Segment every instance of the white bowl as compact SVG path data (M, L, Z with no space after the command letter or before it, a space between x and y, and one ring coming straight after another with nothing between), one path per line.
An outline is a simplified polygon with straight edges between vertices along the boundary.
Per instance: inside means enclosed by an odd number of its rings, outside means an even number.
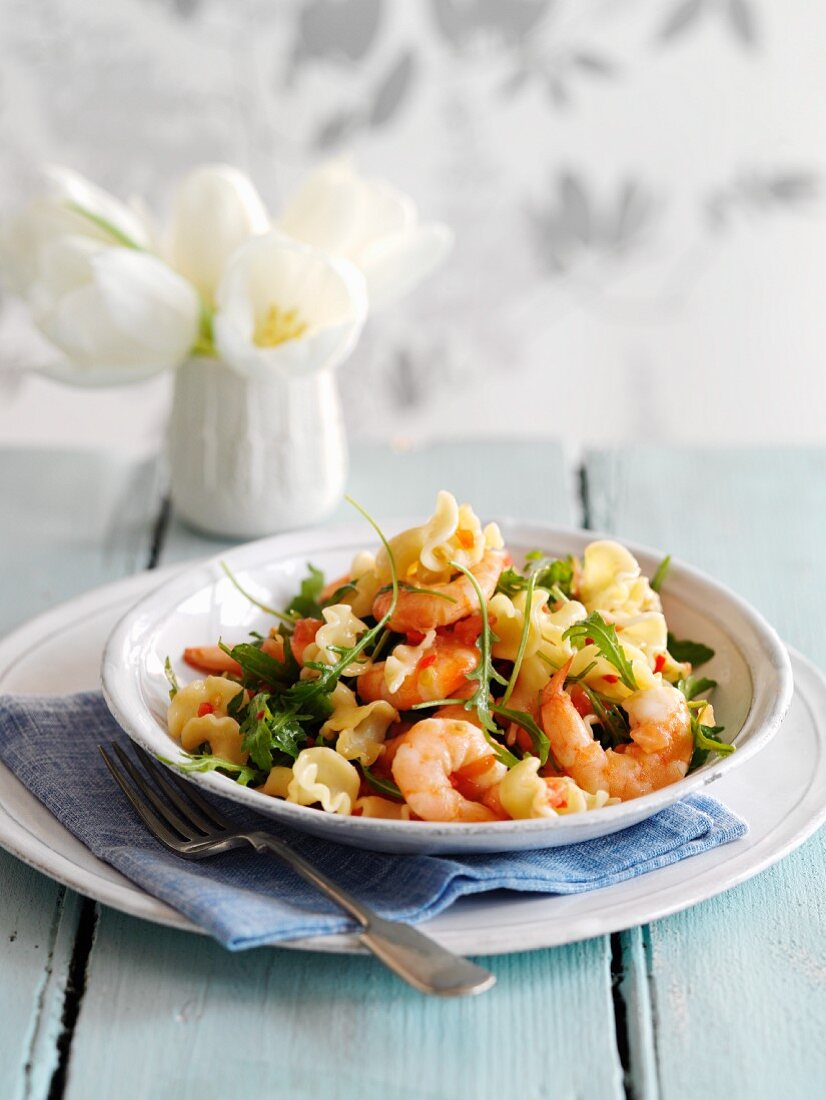
M713 696L716 720L726 727L725 739L736 743L737 751L724 758L715 758L681 781L649 795L601 810L549 819L472 824L405 822L335 815L266 796L215 773L189 773L186 777L205 791L226 797L290 826L324 838L362 848L399 853L494 852L557 847L613 833L638 822L721 777L763 748L777 731L792 699L793 681L789 656L776 633L753 608L724 586L680 562L672 562L661 594L669 626L675 635L708 643L716 654L702 672L720 682ZM245 588L271 605L284 606L296 591L310 561L332 578L346 572L355 553L377 541L369 526L362 524L292 533L240 546L215 559L189 565L138 603L113 629L102 659L103 694L114 717L131 738L151 753L175 760L185 755L167 733L165 718L169 691L162 667L168 655L182 681L194 678L179 658L186 646L243 641L251 630L267 631L274 621L248 602L232 585L218 564L224 559ZM537 548L555 555L579 554L598 533L503 520L500 525L508 547L515 557ZM663 554L625 542L650 577ZM411 521L386 524L388 533L411 526Z

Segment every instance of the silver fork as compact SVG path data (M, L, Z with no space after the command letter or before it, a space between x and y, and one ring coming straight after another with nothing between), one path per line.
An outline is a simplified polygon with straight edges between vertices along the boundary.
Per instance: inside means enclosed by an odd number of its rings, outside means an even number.
M103 745L98 747L108 768L133 808L152 834L169 850L187 859L201 859L250 845L259 854L275 855L330 898L360 924L358 935L361 942L394 973L421 992L445 996L457 996L480 993L495 985L495 976L481 967L445 949L410 925L384 919L339 886L278 838L264 831L240 829L226 819L190 785L170 771L163 769L138 745L133 748L147 775L154 782L149 782L117 743L110 745L123 768L118 767Z

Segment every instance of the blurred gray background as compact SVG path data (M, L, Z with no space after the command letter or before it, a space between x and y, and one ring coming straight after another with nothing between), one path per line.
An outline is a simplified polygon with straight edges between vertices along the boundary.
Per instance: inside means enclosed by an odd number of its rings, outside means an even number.
M322 158L352 150L365 171L387 177L414 197L424 216L447 220L457 232L457 246L448 264L412 296L373 320L340 377L351 434L413 441L478 434L559 436L572 449L590 442L636 441L768 443L823 440L826 254L826 65L826 5L796 0L379 0L0 0L0 205L5 212L28 194L41 161L69 164L124 197L138 193L162 212L176 177L202 161L226 161L247 170L272 208ZM27 372L40 353L22 308L5 298L0 311L0 442L155 447L163 434L170 379L103 392L71 391Z

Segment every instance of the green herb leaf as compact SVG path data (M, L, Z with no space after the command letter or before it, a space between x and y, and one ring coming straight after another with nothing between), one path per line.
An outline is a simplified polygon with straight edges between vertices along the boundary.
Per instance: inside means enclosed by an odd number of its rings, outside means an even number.
M538 566L533 573L535 577L537 586L551 590L557 587L566 600L571 598L574 575L574 559L570 555L564 559L552 560Z
M260 601L245 589L241 584L225 561L221 561L220 565L225 574L237 591L242 595L251 603L266 613L273 616L286 623L292 625L294 621L294 618Z
M281 702L288 706L292 706L294 710L323 720L332 713L332 705L329 697L345 670L379 636L394 613L398 598L399 585L394 555L384 534L370 515L356 502L348 496L346 500L360 512L375 530L387 551L391 573L392 599L384 616L371 628L364 633L354 646L342 654L334 665L323 665L319 663L306 663L305 667L314 668L319 674L317 678L294 682L284 693Z
M520 591L524 590L527 586L527 578L514 569L510 567L503 570L499 578L496 589L497 593L503 593L511 599Z
M477 580L472 572L457 562L451 560L450 567L468 578L476 594L482 623L481 632L475 644L481 656L475 669L467 675L467 679L478 683L473 695L463 704L467 710L475 709L480 721L483 732L498 759L510 768L518 762L518 758L503 746L494 735L502 735L494 720L491 707L490 694L491 681L495 680L505 687L508 683L494 669L492 659L492 643L494 639L490 626L487 611L487 602Z
M186 754L189 759L185 762L178 760L171 760L159 755L156 759L165 764L170 765L183 772L205 772L216 771L225 772L241 785L246 786L252 782L261 783L265 781L267 774L256 768L246 765L238 765L221 757L208 754Z
M331 596L324 600L321 604L322 609L328 607L335 605L341 602L342 598L349 593L357 591L357 585L352 581L347 581L334 591Z
M179 690L179 686L176 675L172 666L170 657L167 656L164 663L164 674L170 685L169 696L170 700L174 699Z
M531 716L526 712L495 704L492 709L496 715L519 726L527 732L531 739L533 754L538 757L542 765L546 764L550 756L555 769L561 770L550 751L550 742L546 734Z
M616 669L623 684L632 691L638 690L631 663L627 657L618 639L615 626L607 623L598 612L594 611L584 620L574 624L564 632L563 639L570 639L579 650L590 642L595 645L603 657Z
M656 592L659 593L671 563L671 555L669 554L660 562L650 583L651 588Z
M715 656L715 651L704 644L689 640L677 640L672 633L668 631L667 640L667 649L677 663L689 662L694 667L704 664Z
M631 740L628 720L623 710L618 706L605 699L597 692L586 684L580 683L581 688L585 691L603 734L601 742L605 748L613 748L621 744L627 743Z
M695 678L693 675L677 680L676 687L685 696L686 700L691 701L705 695L717 686L717 681L707 678Z
M517 593L527 588L529 579L533 579L535 585L555 592L555 598L571 599L574 574L574 559L570 556L564 559L552 559L536 549L525 556L529 565L525 575L510 567L502 571L495 591L503 593L512 599Z
M358 765L360 771L369 786L378 793L388 798L399 801L404 801L402 794L398 786L391 780L382 778L374 775L368 767L362 765Z
M287 614L297 618L307 618L322 619L322 608L319 601L324 587L324 573L308 562L308 576L301 581L299 593L295 596L286 609Z
M241 725L242 747L249 755L260 770L269 771L272 765L272 745L271 730L272 714L268 705L268 695L260 692L251 699L247 712L247 717Z
M697 714L691 714L691 726L694 737L695 748L689 767L690 772L705 763L709 753L713 752L723 756L728 755L737 750L735 745L720 741L716 736L725 731L723 726L717 726L711 727L700 724Z
M265 683L273 690L284 689L294 682L300 672L286 640L285 642L285 660L282 662L262 651L259 646L251 643L241 643L230 648L220 641L219 646L242 667L245 683Z
M535 581L535 575L531 575L526 590L525 609L519 643L516 656L508 683L501 703L506 706L514 689L523 661L530 627Z

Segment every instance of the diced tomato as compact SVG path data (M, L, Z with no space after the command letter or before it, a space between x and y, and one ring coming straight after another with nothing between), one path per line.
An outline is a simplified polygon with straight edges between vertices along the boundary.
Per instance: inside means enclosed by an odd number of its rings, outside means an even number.
M204 702L199 705L197 713L198 717L202 717L214 713L215 708L210 702Z
M618 675L614 674L606 674L601 678L607 683L612 684L617 683L619 679Z
M579 684L571 686L570 695L573 704L578 713L583 717L585 717L593 713L591 702L587 694Z
M665 654L661 653L656 656L654 667L654 672L658 673L662 672L666 662Z

